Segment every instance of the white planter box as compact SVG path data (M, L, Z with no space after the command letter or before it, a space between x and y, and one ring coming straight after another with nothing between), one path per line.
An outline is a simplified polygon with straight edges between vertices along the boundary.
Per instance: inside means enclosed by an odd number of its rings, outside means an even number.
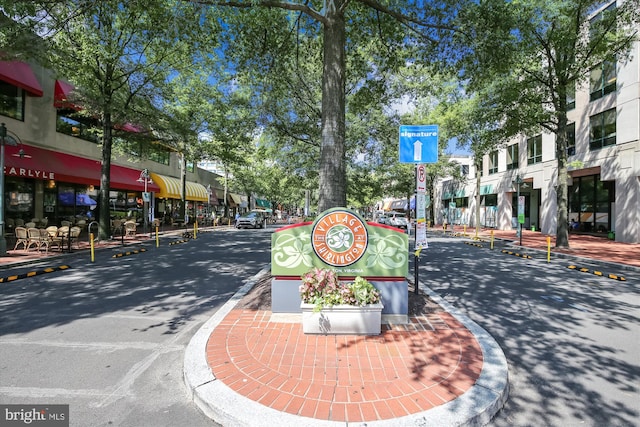
M381 313L383 308L382 304L372 304L362 307L346 305L340 305L324 308L318 312L313 312L315 305L302 303L301 302L303 331L306 334L379 335L381 332Z

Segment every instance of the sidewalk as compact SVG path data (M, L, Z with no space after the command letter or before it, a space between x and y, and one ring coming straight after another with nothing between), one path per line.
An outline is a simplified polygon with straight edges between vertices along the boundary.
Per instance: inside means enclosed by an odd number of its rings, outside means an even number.
M551 251L551 257L573 259L575 263L581 261L602 263L624 269L640 269L640 244L623 243L608 239L606 235L600 236L585 234L569 234L569 249L555 249L555 236L548 236L539 232L523 230L522 239L523 252L529 250L529 254L534 254L546 258L548 249L546 237L550 237ZM492 234L494 238L512 242L512 247L520 248L520 240L515 230L499 230L483 229L478 237L489 242ZM472 239L475 235L475 229L467 229L466 234ZM460 226L456 226L453 233L464 234L464 229Z

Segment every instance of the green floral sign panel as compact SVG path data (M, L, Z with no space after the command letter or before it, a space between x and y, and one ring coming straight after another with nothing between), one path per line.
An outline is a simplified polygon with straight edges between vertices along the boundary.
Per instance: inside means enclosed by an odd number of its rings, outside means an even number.
M341 276L398 277L405 278L408 274L408 236L400 229L375 223L367 223L356 213L345 208L335 208L323 212L314 223L303 223L281 228L272 235L272 254L271 258L272 272L273 276L301 276L312 267L329 268L333 269Z

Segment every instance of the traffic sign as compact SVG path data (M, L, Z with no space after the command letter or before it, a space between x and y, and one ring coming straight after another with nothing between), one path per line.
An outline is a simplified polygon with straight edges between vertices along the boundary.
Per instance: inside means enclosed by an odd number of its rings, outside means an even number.
M416 166L416 191L419 192L426 192L426 169L424 164L419 164L417 165Z
M436 163L438 159L438 140L439 130L438 125L400 125L399 148L399 161L402 163Z

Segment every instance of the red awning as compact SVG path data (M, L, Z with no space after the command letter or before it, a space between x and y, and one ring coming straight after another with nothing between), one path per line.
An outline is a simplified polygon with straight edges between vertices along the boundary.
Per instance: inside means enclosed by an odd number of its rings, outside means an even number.
M5 150L5 175L45 180L53 180L64 182L100 186L101 161L88 159L31 146L23 145L19 147L6 145ZM110 189L117 190L144 191L144 182L138 182L141 171L117 165L111 165L111 172ZM156 184L152 183L147 185L148 191L159 192L160 188ZM20 148L24 150L26 157L20 157L19 153Z
M117 165L111 165L111 188L116 189L138 191L145 191L145 185L143 180L138 181L140 178L141 171ZM147 191L158 193L160 192L160 187L155 183L147 183Z
M43 92L42 88L29 64L19 61L2 61L0 64L0 80L4 81L10 84L21 88L31 95L39 97L43 97Z
M72 93L75 89L75 86L62 80L56 80L55 84L54 93L54 107L64 109L72 109L78 111L82 108L70 101L73 97Z
M114 128L118 130L120 130L131 133L141 133L144 131L141 127L134 125L130 123L126 123L123 125L115 125Z

